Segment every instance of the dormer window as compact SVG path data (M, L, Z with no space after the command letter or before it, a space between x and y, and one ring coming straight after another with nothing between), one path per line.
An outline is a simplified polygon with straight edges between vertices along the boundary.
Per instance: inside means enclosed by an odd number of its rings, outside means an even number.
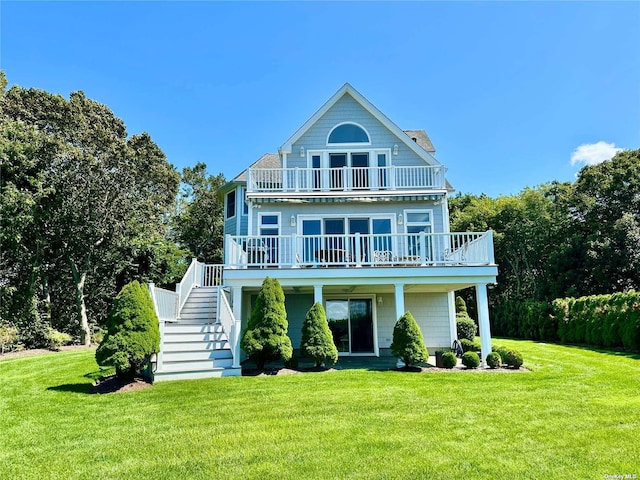
M337 144L370 143L370 139L368 133L360 126L353 123L344 123L336 126L329 134L327 142L329 144Z

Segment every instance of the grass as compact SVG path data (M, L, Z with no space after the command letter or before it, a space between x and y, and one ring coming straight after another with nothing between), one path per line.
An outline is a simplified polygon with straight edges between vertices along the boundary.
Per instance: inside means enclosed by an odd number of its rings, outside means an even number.
M106 395L88 395L91 381L99 372L91 351L77 351L0 361L0 479L115 478L229 478L290 479L311 478L411 479L415 478L464 479L562 478L601 479L606 475L640 475L640 356L514 340L495 340L499 344L520 350L531 373L465 372L428 374L355 370L268 377L243 377L161 383L143 391Z

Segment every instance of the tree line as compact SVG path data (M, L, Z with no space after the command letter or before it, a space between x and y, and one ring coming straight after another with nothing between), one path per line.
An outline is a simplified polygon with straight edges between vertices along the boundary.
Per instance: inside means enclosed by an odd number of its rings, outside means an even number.
M223 174L209 175L203 162L178 172L148 133L129 135L123 122L108 107L86 97L82 91L73 92L68 99L36 88L8 87L4 73L0 72L0 326L16 328L21 343L30 348L48 344L46 336L52 328L71 335L77 342L88 344L104 325L115 295L130 281L151 282L170 288L181 278L191 258L210 263L222 263L223 206L217 190L226 182ZM499 267L498 283L489 290L491 314L499 317L524 301L551 301L556 298L622 292L640 288L640 150L623 151L607 162L582 168L574 182L552 182L524 190L515 195L492 198L485 195L458 194L450 199L451 231L494 231L495 257ZM461 293L470 300L472 292ZM474 302L468 302L472 315Z
M28 347L45 346L51 328L68 333L79 343L89 344L93 335L104 325L114 297L126 283L135 280L169 286L181 278L191 257L210 262L220 262L222 249L222 206L216 190L226 182L222 175L209 176L203 163L178 173L148 133L128 135L123 121L106 106L88 98L80 91L71 93L69 99L38 89L15 86L8 89L4 72L0 74L0 325L17 330L19 342Z

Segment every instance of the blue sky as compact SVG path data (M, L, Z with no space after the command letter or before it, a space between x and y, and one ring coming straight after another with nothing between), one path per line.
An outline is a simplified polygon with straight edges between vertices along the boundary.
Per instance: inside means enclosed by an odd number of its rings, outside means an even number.
M204 161L210 172L231 178L263 154L275 150L347 80L403 129L426 129L437 150L436 157L449 168L448 178L458 191L495 196L553 180L573 180L582 163L603 160L619 148L640 149L640 2L322 2L17 2L1 1L0 66L6 73L10 84L38 88L67 96L76 89L109 106L124 121L130 134L148 131L178 169Z

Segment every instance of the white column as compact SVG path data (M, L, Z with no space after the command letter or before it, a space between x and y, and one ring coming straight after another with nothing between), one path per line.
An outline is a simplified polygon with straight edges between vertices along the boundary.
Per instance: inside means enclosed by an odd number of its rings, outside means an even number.
M456 314L455 305L455 292L451 291L452 292L448 292L448 303L450 326L450 342L452 345L454 340L458 339L457 334Z
M241 349L240 346L241 325L242 311L242 287L238 286L232 288L232 309L235 320L234 327L232 333L234 345L233 354L233 368L240 368Z
M404 284L395 284L395 295L396 317L396 321L402 316L403 316L405 312L404 295Z
M491 340L488 305L487 284L476 284L475 286L479 326L481 342L481 347L482 361L483 367L486 363L486 357L491 351Z
M323 286L321 285L314 285L314 304L318 303L322 304Z

